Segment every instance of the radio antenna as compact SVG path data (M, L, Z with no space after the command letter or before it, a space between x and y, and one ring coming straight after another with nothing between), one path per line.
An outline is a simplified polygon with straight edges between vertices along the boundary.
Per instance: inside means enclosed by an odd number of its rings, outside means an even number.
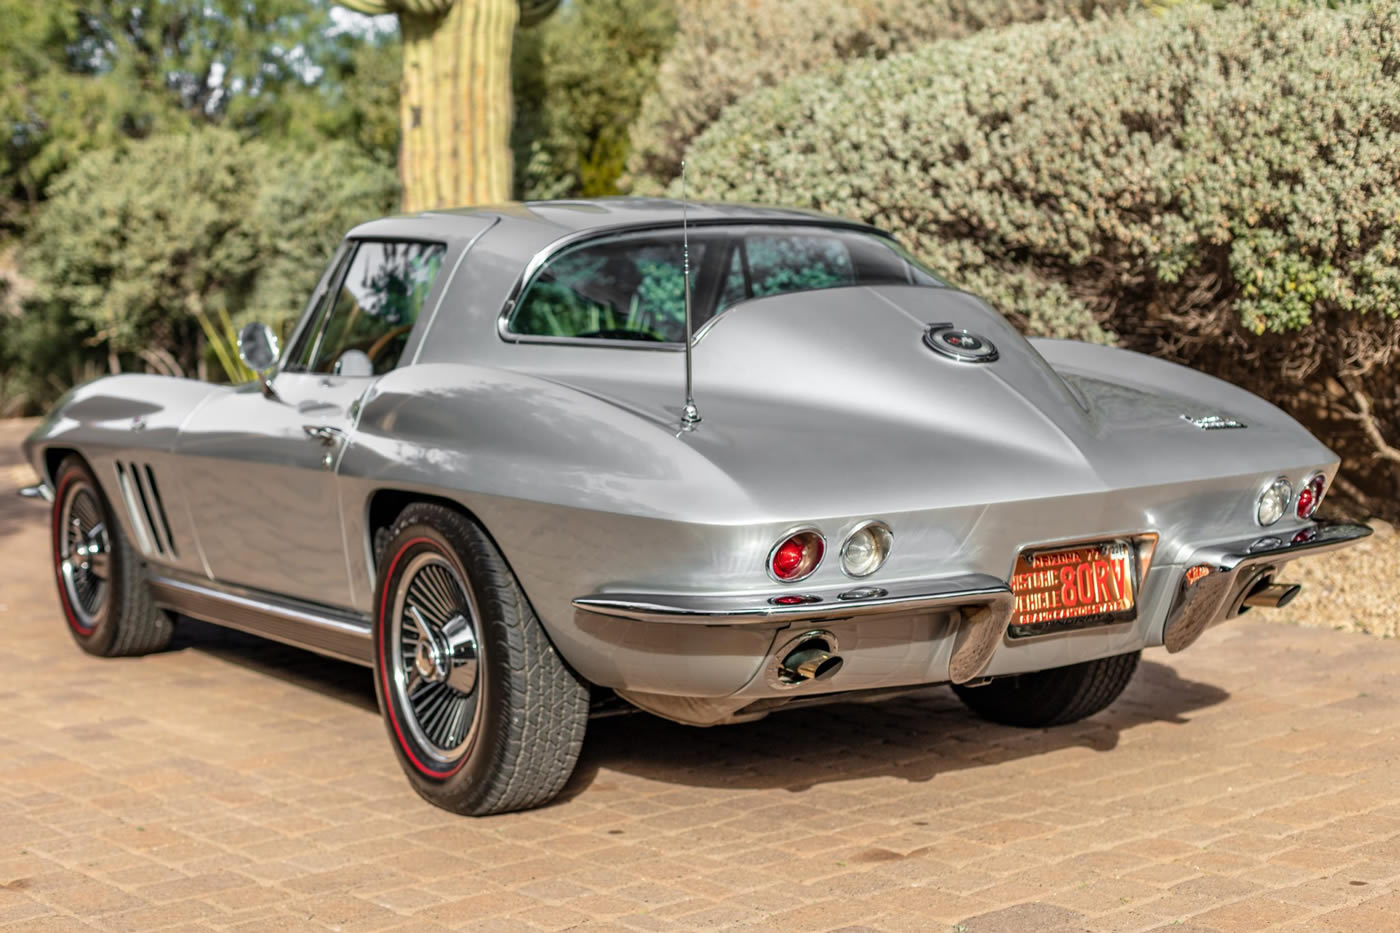
M683 250L685 337L685 403L682 413L681 421L683 429L689 429L702 420L693 399L692 360L693 319L692 314L690 269L688 243L688 203L686 191L686 164L684 159L681 163L681 185Z

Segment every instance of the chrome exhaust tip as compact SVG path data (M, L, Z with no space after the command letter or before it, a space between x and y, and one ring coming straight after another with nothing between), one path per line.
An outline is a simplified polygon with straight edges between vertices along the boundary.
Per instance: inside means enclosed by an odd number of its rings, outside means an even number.
M783 673L795 682L811 680L818 681L832 677L845 663L840 656L830 654L826 649L826 645L818 639L820 646L800 647L785 656L782 662Z
M1273 583L1270 579L1265 579L1255 586L1243 600L1242 606L1253 608L1272 608L1276 609L1286 607L1301 591L1301 584L1283 584Z
M804 683L828 680L838 672L844 664L844 660L837 652L837 641L833 634L824 630L812 630L792 638L771 656L769 682L772 686L782 689L791 688Z

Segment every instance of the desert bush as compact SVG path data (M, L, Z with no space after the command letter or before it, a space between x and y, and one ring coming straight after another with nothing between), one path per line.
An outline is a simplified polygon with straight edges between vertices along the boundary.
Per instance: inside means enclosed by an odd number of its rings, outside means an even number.
M1138 6L1137 0L851 0L680 0L677 5L678 33L656 76L656 85L644 99L632 132L628 182L635 193L655 193L679 174L679 161L689 142L715 120L727 106L753 90L839 62L867 57L883 58L934 39L965 36L990 27L1068 16L1089 16L1098 11L1114 12Z
M358 223L396 211L401 190L392 162L385 163L366 157L360 148L347 144L331 144L307 158L288 160L277 170L269 172L259 186L250 221L258 234L258 272L243 304L243 315L254 315L276 327L299 315L344 233Z
M1219 11L1190 7L1126 23L1040 24L932 44L907 55L798 79L747 98L697 140L690 153L692 191L702 195L805 205L873 221L893 231L953 280L982 292L1034 332L1074 335L1089 319L1119 334L1123 344L1203 368L1260 391L1309 423L1353 461L1346 480L1378 510L1394 516L1400 484L1400 386L1392 364L1400 345L1400 3L1383 0L1366 7L1267 7Z
M23 245L22 266L36 284L20 315L5 320L0 365L12 385L24 383L28 407L41 406L96 357L108 371L136 368L192 375L205 373L211 361L229 377L239 370L227 338L238 323L252 314L277 323L298 314L341 236L354 223L390 211L399 198L393 170L375 163L349 145L334 145L310 154L282 152L222 130L208 129L183 135L159 137L85 155L59 178ZM51 346L38 358L20 350ZM33 360L53 357L40 368Z

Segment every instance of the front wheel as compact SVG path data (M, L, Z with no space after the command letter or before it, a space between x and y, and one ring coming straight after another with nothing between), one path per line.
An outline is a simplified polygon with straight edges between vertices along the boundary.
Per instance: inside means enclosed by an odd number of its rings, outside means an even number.
M142 557L126 540L97 479L83 459L71 455L62 461L54 476L55 490L52 518L52 555L61 605L72 636L85 652L104 657L141 655L165 649L174 633L172 619L152 602Z
M953 689L960 699L981 718L1000 724L1029 728L1055 726L1079 721L1105 709L1120 696L1136 670L1141 651L1129 653L1057 668L999 678L979 687L955 685Z
M389 736L410 783L430 803L465 815L484 815L543 805L562 790L576 763L588 719L589 691L557 653L499 551L482 529L463 515L437 504L411 504L397 519L380 553L374 634L376 691Z

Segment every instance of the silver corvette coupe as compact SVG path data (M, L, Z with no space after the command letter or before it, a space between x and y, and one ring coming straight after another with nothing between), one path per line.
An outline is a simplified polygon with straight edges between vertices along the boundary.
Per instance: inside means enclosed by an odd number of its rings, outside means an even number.
M389 740L414 788L435 805L481 815L545 804L570 778L591 712L618 701L694 726L748 721L788 705L866 699L947 682L976 714L1001 723L1045 728L1101 711L1124 690L1144 648L1186 649L1207 627L1256 607L1281 606L1298 591L1278 577L1287 562L1353 542L1370 529L1313 519L1339 461L1281 410L1222 381L1132 352L1075 342L1026 339L979 299L944 283L879 230L810 213L730 205L623 199L515 205L380 219L349 232L282 349L263 325L245 328L241 350L259 380L239 387L146 375L108 376L71 392L24 443L42 483L24 492L52 503L52 556L63 618L81 648L102 657L160 651L184 614L371 667Z

